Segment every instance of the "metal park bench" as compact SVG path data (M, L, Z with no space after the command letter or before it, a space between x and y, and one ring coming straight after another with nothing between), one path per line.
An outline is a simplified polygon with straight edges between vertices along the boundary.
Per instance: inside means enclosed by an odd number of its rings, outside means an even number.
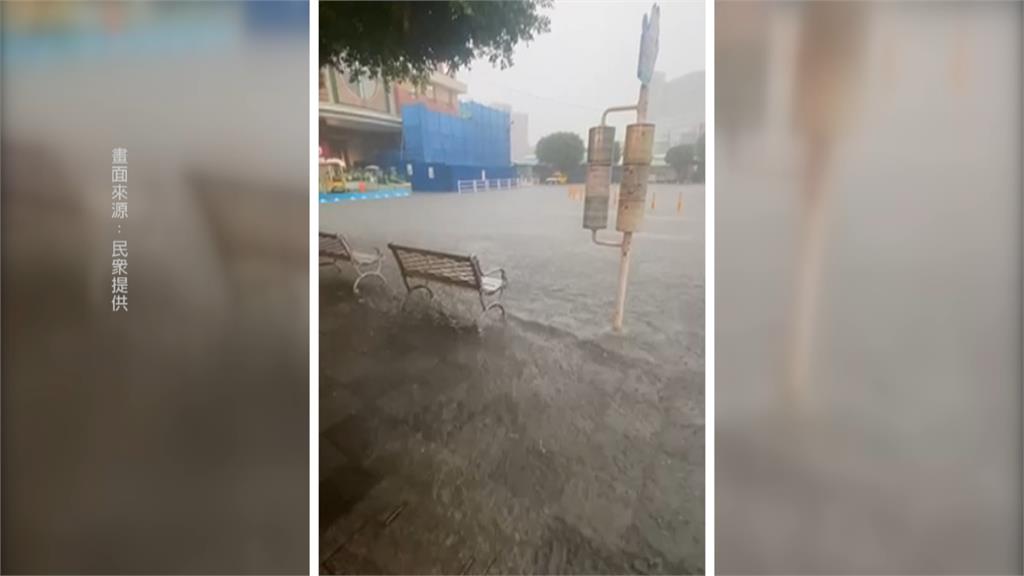
M373 253L357 251L352 249L343 235L321 232L319 234L319 266L326 266L335 265L340 269L339 261L346 261L351 263L357 272L357 277L352 286L354 293L359 294L358 285L360 281L369 276L377 276L387 285L387 281L381 272L383 263L383 253L375 247Z
M475 255L459 255L399 245L391 243L387 245L394 254L407 290L406 300L416 289L424 289L433 298L434 294L426 282L430 282L471 289L478 293L482 310L478 319L483 317L488 311L495 308L500 309L504 319L506 312L504 306L495 300L488 303L487 298L499 299L508 284L506 273L501 267L484 273ZM410 278L425 282L420 284L410 285Z

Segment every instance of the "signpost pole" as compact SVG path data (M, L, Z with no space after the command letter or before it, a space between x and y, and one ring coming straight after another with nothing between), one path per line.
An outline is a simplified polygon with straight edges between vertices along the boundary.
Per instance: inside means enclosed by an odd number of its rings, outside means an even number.
M620 265L616 303L613 319L613 331L622 332L626 296L628 284L633 233L639 229L644 215L644 205L653 151L654 125L646 123L649 89L658 52L660 11L658 5L654 3L650 13L643 17L637 76L641 83L637 104L629 106L617 106L606 109L601 118L601 125L589 129L587 157L588 165L586 182L583 227L590 230L593 242L598 245L621 248ZM608 113L636 110L637 122L627 126L622 155L623 160L622 179L615 202L618 206L616 228L623 234L621 243L602 241L596 236L598 231L606 228L611 176L613 172L612 152L615 128L605 125Z
M620 269L616 305L613 321L613 329L617 332L621 332L623 324L625 301L628 283L630 265L631 247L633 233L626 231L623 235L621 246ZM637 123L644 123L646 119L648 96L648 87L645 82L641 87L637 105Z
M632 232L623 232L622 249L620 264L619 280L616 307L613 322L613 329L619 333L622 329L624 313L624 309L630 262Z

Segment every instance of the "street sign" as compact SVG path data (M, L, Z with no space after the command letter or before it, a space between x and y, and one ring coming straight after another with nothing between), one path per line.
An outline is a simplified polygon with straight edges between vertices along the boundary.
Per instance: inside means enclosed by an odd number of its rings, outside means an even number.
M636 77L642 82L636 106L620 106L608 108L602 116L601 126L591 129L588 151L588 167L584 213L584 228L590 229L594 244L621 248L621 255L615 313L612 321L613 329L618 333L622 330L633 234L639 230L644 215L646 194L653 149L654 124L646 123L649 87L653 75L659 48L660 9L655 2L649 14L644 14ZM622 233L621 243L602 242L597 237L598 231L606 228L609 196L610 192L612 144L615 130L604 125L608 112L636 110L637 122L627 126L625 148L623 155L622 177L619 190L616 230Z
M653 76L654 69L659 47L659 32L660 10L657 4L653 4L650 15L644 15L642 26L642 33L640 49L637 72L637 76L644 85L648 84Z
M615 128L602 125L590 129L588 138L587 157L588 164L585 185L585 196L583 228L595 231L607 228Z

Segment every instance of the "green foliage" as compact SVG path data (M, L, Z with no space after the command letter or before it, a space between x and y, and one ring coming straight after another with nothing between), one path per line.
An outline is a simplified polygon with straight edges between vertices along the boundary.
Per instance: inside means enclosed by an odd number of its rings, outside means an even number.
M571 132L556 132L541 138L537 143L535 152L539 162L556 169L567 175L582 163L584 154L584 144L579 135Z
M675 171L678 179L682 180L688 173L690 167L695 162L697 147L692 144L680 144L667 149L665 160Z
M479 57L503 68L511 67L514 48L519 42L528 42L550 29L550 19L539 11L550 6L552 0L505 0L492 2L456 1L322 2L319 6L319 60L321 66L330 65L345 70L357 79L365 75L382 78L386 81L425 80L434 69L459 70Z

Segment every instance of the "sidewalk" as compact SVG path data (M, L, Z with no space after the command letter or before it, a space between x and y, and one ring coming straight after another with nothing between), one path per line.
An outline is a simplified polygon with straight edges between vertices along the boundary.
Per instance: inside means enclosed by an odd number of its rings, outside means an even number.
M686 573L703 570L704 460L703 373L668 371L616 353L564 332L517 320L489 325L482 336L475 329L451 327L426 314L397 314L350 300L344 295L321 297L321 488L321 559L323 572L446 573ZM322 281L322 291L330 294L331 283Z
M609 331L619 261L615 250L593 245L581 223L582 203L570 199L565 187L549 186L466 194L415 194L407 198L321 206L320 229L345 233L356 248L385 250L388 241L478 255L484 268L502 266L509 272L508 321L491 314L477 333L475 297L465 291L437 289L434 301L415 298L403 313L398 309L405 290L389 253L384 268L389 287L374 279L361 283L362 302L351 293L352 275L325 268L320 275L320 458L321 570L336 573L683 573L704 571L704 545L703 188L657 185L658 203L636 240L624 335Z

